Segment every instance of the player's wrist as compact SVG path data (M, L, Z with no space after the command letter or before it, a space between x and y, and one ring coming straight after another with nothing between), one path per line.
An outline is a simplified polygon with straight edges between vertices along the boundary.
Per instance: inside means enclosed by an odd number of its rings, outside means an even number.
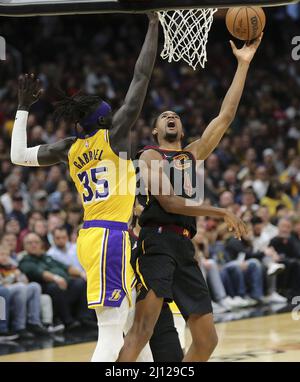
M23 103L21 104L19 104L18 107L18 111L27 111L28 113L30 106Z
M238 66L244 68L249 68L251 61L252 60L249 60L238 58Z
M223 212L223 218L228 218L232 217L233 214L232 213L230 210L224 209Z
M147 13L147 15L149 20L149 24L157 25L159 20L159 18L157 12L151 12Z

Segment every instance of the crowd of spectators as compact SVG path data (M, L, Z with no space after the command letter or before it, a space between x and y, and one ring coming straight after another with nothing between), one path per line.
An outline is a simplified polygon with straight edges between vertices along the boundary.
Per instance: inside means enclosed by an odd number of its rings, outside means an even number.
M71 95L81 90L91 94L99 94L116 109L121 104L131 79L133 69L146 29L146 18L140 15L132 16L126 15L49 17L26 19L1 19L1 32L7 40L7 60L0 63L0 295L7 300L7 321L0 321L0 336L10 338L44 335L57 323L52 319L56 317L70 330L84 324L92 326L95 322L86 307L85 275L76 257L76 237L82 218L80 201L72 183L66 165L56 165L49 168L24 168L12 165L9 154L11 133L17 104L17 77L23 72L34 72L41 79L45 92L41 100L32 107L28 123L28 141L31 146L53 142L73 134L64 122L55 122L52 117L53 103L59 99L58 88ZM199 263L206 275L218 311L272 302L284 302L300 292L300 64L291 58L291 39L299 30L299 21L275 10L268 13L268 24L264 40L250 70L244 95L235 121L215 152L207 160L205 166L205 195L207 203L231 209L247 222L248 234L239 241L233 238L224 225L212 219L199 219L197 235L194 240ZM207 69L195 72L183 64L170 64L158 58L146 102L141 115L132 133L132 151L151 143L151 120L163 110L174 110L181 116L185 131L186 143L200 136L208 122L217 115L223 97L234 74L235 62L230 50L223 20L217 20L210 34Z

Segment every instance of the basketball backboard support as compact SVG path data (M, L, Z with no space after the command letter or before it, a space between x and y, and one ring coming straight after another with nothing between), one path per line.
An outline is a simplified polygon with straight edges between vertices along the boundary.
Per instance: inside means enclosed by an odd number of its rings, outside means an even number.
M298 2L294 0L30 0L0 0L0 16L25 16L63 14L107 13L134 13L155 10L195 8L226 8L241 5L273 6Z

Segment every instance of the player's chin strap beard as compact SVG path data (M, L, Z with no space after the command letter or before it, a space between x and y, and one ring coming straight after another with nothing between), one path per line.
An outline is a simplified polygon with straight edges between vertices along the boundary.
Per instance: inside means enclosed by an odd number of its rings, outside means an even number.
M177 141L178 139L178 133L174 134L175 135L168 133L166 133L164 139L169 142L172 143Z

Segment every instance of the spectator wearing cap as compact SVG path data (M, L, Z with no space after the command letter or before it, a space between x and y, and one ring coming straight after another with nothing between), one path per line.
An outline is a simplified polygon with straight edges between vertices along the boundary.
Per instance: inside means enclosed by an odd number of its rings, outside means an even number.
M12 196L12 211L8 214L8 218L12 217L13 218L17 219L19 221L21 230L25 229L27 225L27 220L26 216L23 212L23 197L21 193L17 193Z
M276 257L273 258L278 262L284 264L286 268L284 272L279 276L279 283L286 291L287 296L290 300L294 296L299 295L300 291L300 256L299 247L295 237L292 236L292 224L290 219L286 218L281 218L278 224L279 231L277 236L273 238L270 242L270 246L273 247L276 252Z
M72 266L78 269L82 273L82 277L85 278L85 274L81 266L77 257L76 244L70 242L68 233L66 227L59 227L54 229L53 233L53 237L54 243L47 252L47 255L51 257L55 260L60 262L68 266Z
M12 325L13 330L18 334L21 339L30 339L34 337L34 335L45 335L49 332L42 326L40 319L41 311L40 301L41 301L41 286L35 282L28 283L28 280L25 275L21 273L16 262L10 258L9 249L2 245L0 247L0 285L8 289L10 297L10 303L14 312L13 316Z
M44 190L40 190L36 192L33 197L33 208L43 213L45 213L47 210L48 204L48 200L47 202L48 195L46 191Z
M86 291L86 281L82 277L82 273L76 268L72 266L67 266L62 263L55 260L51 257L46 255L43 249L43 243L40 237L34 233L30 233L24 239L24 247L27 253L20 263L20 268L27 276L31 281L35 281L41 284L43 292L51 296L53 303L54 311L62 321L68 331L79 327L81 324L96 327L94 320L91 320L92 314L87 308Z

